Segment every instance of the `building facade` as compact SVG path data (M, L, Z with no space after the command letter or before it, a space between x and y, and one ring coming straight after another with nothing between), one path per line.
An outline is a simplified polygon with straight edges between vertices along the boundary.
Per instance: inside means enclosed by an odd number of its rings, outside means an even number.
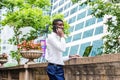
M106 31L104 25L105 27L104 23L105 19L103 18L95 18L95 17L91 15L92 10L88 7L90 6L85 5L85 4L81 6L82 5L75 3L77 4L74 4L70 1L72 0L51 0L52 4L51 16L52 15L58 13L64 14L65 19L70 25L70 34L66 40L67 44L67 48L65 54L64 52L64 56L78 54L81 56L83 56L85 50L87 46L93 46L89 56L95 56L101 52L102 50L100 49L103 44L103 42L102 38L104 35Z
M67 46L67 48L64 54L62 55L64 56L77 54L81 56L83 56L83 55L85 51L86 47L91 46L93 46L89 56L94 56L98 55L101 51L101 49L98 49L103 45L103 41L102 38L106 32L105 25L104 26L105 19L103 18L96 18L93 16L91 14L92 11L91 10L89 7L90 6L85 5L75 4L72 3L71 0L51 0L52 5L51 9L50 14L53 15L57 13L59 13L64 14L65 20L69 23L70 27L69 32L70 30L70 35L66 38ZM8 44L8 39L14 35L12 29L6 26L1 32L0 30L0 36L2 40L1 43L1 53L11 53L8 51L15 49L15 47L11 45ZM6 12L4 11L0 11L0 19L2 19L2 13ZM39 60L38 62L40 62Z

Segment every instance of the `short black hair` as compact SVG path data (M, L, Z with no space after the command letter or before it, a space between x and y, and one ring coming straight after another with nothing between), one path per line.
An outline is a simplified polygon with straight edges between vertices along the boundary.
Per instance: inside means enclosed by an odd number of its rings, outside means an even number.
M61 19L54 19L52 25L56 25L56 22L60 21L63 22L63 20Z
M63 21L62 19L61 19L54 19L52 24L53 26L52 30L53 28L53 32L56 32L56 27L57 29L56 24L58 21L64 22Z

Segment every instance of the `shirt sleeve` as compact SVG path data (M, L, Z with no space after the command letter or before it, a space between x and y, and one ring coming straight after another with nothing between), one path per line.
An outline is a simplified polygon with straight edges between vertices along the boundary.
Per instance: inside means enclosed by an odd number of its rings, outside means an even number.
M48 36L47 41L47 43L51 45L58 50L62 52L64 52L66 49L66 45L65 38L60 38L60 40L52 36Z
M63 56L63 60L64 62L69 60L70 59L69 56L65 56L64 58Z

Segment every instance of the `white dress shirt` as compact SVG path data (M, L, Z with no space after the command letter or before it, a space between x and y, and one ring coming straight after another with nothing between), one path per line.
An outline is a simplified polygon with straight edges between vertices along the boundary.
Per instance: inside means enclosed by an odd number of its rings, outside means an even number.
M64 51L66 50L66 43L64 38L60 38L56 33L52 32L53 33L49 34L47 40L46 38L47 48L45 56L46 60L50 63L59 64L60 65L64 65L64 60L68 60L70 58L66 57L62 58L64 57L62 56Z

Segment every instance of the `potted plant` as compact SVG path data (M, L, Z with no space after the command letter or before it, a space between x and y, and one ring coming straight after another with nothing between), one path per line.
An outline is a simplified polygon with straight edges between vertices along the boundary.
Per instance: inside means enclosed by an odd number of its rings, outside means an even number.
M25 39L22 43L17 45L19 50L20 50L20 52L22 56L23 57L29 59L27 63L27 64L31 64L35 62L33 60L38 58L42 55L43 51L41 49L41 44L39 43L34 43L34 41L33 40L29 41L25 41Z
M33 40L39 36L40 35L38 34L43 35L47 32L45 31L46 29L46 25L52 26L51 25L51 23L52 19L60 17L58 18L64 18L64 16L59 15L55 15L51 18L52 17L43 13L49 10L48 9L50 6L50 0L33 0L35 1L31 0L13 0L15 1L11 0L2 0L0 4L0 8L4 8L8 9L5 11L7 11L4 15L5 18L1 21L1 23L3 26L7 25L11 27L12 29L13 27L14 35L11 39L9 39L10 44L12 44L16 46L21 43L21 42L25 40L28 41ZM20 59L21 57L19 48L16 49L18 50L11 51L11 55L13 58L17 60L17 61L19 65ZM22 33L21 28L25 28L26 27L30 27L31 29L27 34L23 34L23 31ZM65 24L65 33L68 34L68 30L69 26L66 22ZM51 27L49 27L49 32L51 31Z
M2 53L4 54L0 54L0 62L1 66L4 66L2 65L8 61L8 59L7 61L8 57L6 53Z

